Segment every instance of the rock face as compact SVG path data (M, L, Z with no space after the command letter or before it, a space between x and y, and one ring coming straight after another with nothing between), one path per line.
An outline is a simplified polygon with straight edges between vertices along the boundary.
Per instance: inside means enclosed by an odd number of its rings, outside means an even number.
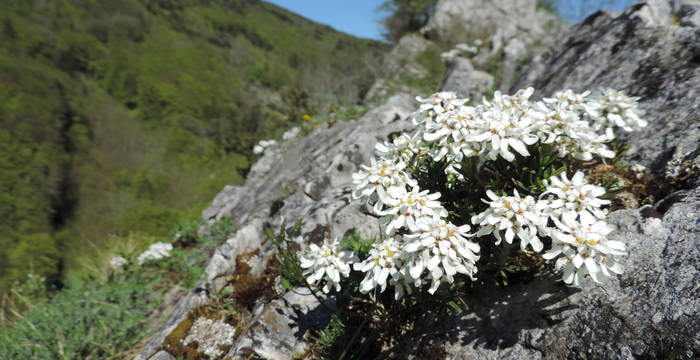
M322 241L329 231L331 236L341 236L357 231L371 237L378 233L376 218L366 213L358 202L352 202L351 192L352 174L359 169L359 165L368 163L376 143L387 139L390 134L403 131L413 125L405 119L415 108L413 97L404 94L391 97L387 102L356 121L336 123L332 126L318 129L307 137L294 139L268 149L252 168L243 187L226 186L217 196L210 207L203 211L202 222L212 223L224 217L231 217L242 226L234 236L217 249L205 271L205 275L191 292L182 297L166 324L135 359L147 359L158 349L165 338L186 316L191 309L213 300L215 296L226 284L226 278L236 269L236 256L259 249L257 261L251 264L252 272L261 271L275 246L266 236L265 228L270 227L277 233L282 223L282 218L289 220L291 226L299 219L304 220L298 235L294 240L299 242ZM309 317L303 314L319 306L315 297L290 293L266 305L262 304L255 309L248 333L232 346L229 356L233 358L248 358L252 353L259 358L276 359L288 359L294 354L304 351L303 331L299 331L299 319L304 318L306 328L319 322L317 315Z
M490 74L474 69L470 60L458 57L452 63L440 86L441 91L452 91L458 94L462 97L479 100L486 90L493 88L494 80Z
M535 96L549 96L558 90L570 88L576 91L606 87L622 90L629 95L640 97L640 108L645 110L649 126L640 133L634 133L633 138L620 134L629 142L628 159L646 166L658 177L676 177L700 168L700 58L700 27L687 20L697 13L686 9L697 7L697 4L683 4L678 14L674 14L668 2L660 0L636 4L616 18L603 11L597 12L575 27L554 47L531 62L511 91L533 85L536 90ZM674 25L674 15L677 19L678 25Z
M470 306L470 313L458 318L431 319L414 331L420 333L443 332L449 335L434 340L444 342L449 359L623 359L644 358L687 359L696 358L700 353L700 287L697 278L700 268L700 190L684 194L681 200L662 215L649 206L636 210L623 210L615 212L607 219L618 229L611 238L626 242L630 254L625 263L626 272L618 278L599 285L587 280L579 288L563 286L556 276L543 276L529 283L510 288L484 288L464 299ZM412 341L404 344L406 355L415 352Z
M448 52L450 47L460 44L478 48L477 52L455 59L450 65L449 73L435 91L456 91L460 96L479 99L494 88L507 91L522 64L535 53L544 50L553 43L559 33L568 26L554 14L537 5L537 0L500 1L496 0L440 0L435 7L435 11L424 28L418 33L410 33L401 38L391 53L386 55L380 77L365 96L365 101L370 102L374 99L384 97L394 87L405 93L412 90L403 84L403 77L423 79L427 76L433 76L418 59L425 50Z
M557 16L538 6L536 0L516 0L508 1L486 0L439 0L436 6L435 11L421 32L427 34L433 33L439 37L445 37L455 27L466 29L475 34L491 34L498 33L503 42L507 43L510 39L518 37L524 39L526 44L530 44L537 40L553 36L547 27L556 26L559 21ZM504 23L504 16L513 21Z
M580 287L565 287L556 274L545 274L528 283L510 287L483 288L465 298L471 310L459 316L439 318L426 316L398 346L403 358L414 358L425 344L444 348L449 359L622 359L645 358L689 359L700 357L700 178L695 170L700 167L700 35L693 3L675 7L663 1L636 4L616 18L601 11L561 36L556 46L530 63L512 89L534 86L539 96L549 96L556 90L570 88L580 91L600 87L611 87L639 97L650 126L641 134L626 139L630 147L627 161L645 164L657 178L684 176L686 189L675 192L654 206L612 212L607 221L618 228L610 236L626 243L630 254L624 263L627 272L600 285L585 280ZM259 248L258 263L263 264L274 248L263 232L266 227L280 229L282 216L290 222L305 220L294 240L300 242L321 241L330 230L331 236L342 236L356 229L369 237L377 233L376 219L351 200L351 174L372 157L374 144L411 125L403 120L416 106L410 95L398 95L358 120L318 129L305 138L294 139L271 148L255 163L243 187L227 186L201 215L204 222L212 222L229 215L242 225L235 235L217 250L206 271L206 276L179 302L175 313L136 359L148 359L158 348L165 337L193 307L208 301L226 284L223 279L235 269L236 255ZM229 350L228 358L288 359L307 348L305 330L320 326L327 320L319 308L333 305L331 298L323 303L301 290L255 308L246 331ZM169 358L162 351L157 358Z

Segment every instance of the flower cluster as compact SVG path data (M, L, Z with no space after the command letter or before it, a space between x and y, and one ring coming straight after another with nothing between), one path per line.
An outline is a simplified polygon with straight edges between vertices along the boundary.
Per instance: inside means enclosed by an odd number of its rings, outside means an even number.
M115 256L111 258L109 263L111 268L116 271L121 269L122 267L128 263L127 259L121 256Z
M613 102L608 95L601 100L584 101L590 92L578 94L570 90L556 93L554 97L535 102L529 100L535 89L527 88L509 96L496 91L492 101L484 100L482 105L468 106L465 99L459 99L452 93L438 93L427 99L417 98L423 104L414 115L414 123L420 124L419 132L430 148L433 160L439 161L444 157L452 166L448 166L448 171L452 171L464 157L478 156L485 159L494 160L499 157L513 162L516 153L524 157L529 156L528 146L538 143L555 145L560 157L569 155L581 160L590 160L595 156L610 158L616 156L605 144L614 139L612 127L620 126L626 129L637 128L646 124L640 121L637 107L629 104L630 98L624 97L624 102L616 107L609 105ZM614 108L617 113L620 107L625 109L625 116L613 117L620 123L604 120L611 115L609 108Z
M491 234L497 239L496 246L504 239L510 244L516 238L520 240L520 247L524 250L529 244L535 252L543 252L543 243L539 237L546 236L552 238L552 248L542 256L548 260L559 257L555 264L556 269L563 270L563 280L568 284L578 285L579 279L588 274L594 281L599 282L613 273L619 274L623 269L614 257L626 254L624 244L617 241L609 241L606 237L613 229L603 220L607 213L600 207L609 204L609 200L599 199L605 192L604 188L587 183L582 172L577 172L570 181L564 174L550 178L546 183L552 183L537 201L531 196L521 198L516 190L514 196L498 196L489 190L487 194L491 201L483 200L490 205L488 209L472 218L472 222L481 226L476 236Z
M529 244L533 250L538 252L543 249L543 244L538 235L538 231L546 221L541 213L542 204L535 201L531 195L521 198L516 189L513 196L499 196L488 189L487 194L491 201L483 200L490 206L487 210L472 217L472 223L480 225L480 229L475 235L480 237L492 233L497 240L496 246L504 239L508 244L512 244L515 237L519 238L522 251L526 249Z
M331 288L335 288L336 291L340 291L340 285L341 277L348 277L350 273L350 264L354 263L356 259L353 252L341 249L338 238L330 242L326 239L320 247L315 244L311 244L308 252L303 255L300 259L302 268L304 268L304 274L307 278L306 281L310 284L315 285L325 279L325 284L322 289L325 293L329 292Z
M640 117L642 114L638 107L638 97L630 97L619 91L608 89L604 91L601 99L597 100L594 104L595 111L597 112L594 118L595 122L594 126L598 129L603 129L617 127L629 132L640 129L647 126L647 122Z
M278 143L274 140L260 140L253 148L253 153L257 155L263 154L267 148L277 144Z
M576 285L587 275L597 282L623 270L617 258L626 253L624 243L606 239L612 229L605 221L607 200L602 199L605 188L587 182L584 172L576 171L570 179L563 171L572 159L587 161L596 158L614 158L615 154L606 144L613 140L615 129L633 130L647 125L640 117L635 98L608 89L598 96L566 90L539 101L530 101L535 89L527 88L509 96L496 91L493 98L473 107L450 92L439 92L427 98L417 98L421 105L411 118L418 129L412 134L401 134L390 141L375 145L375 156L353 176L354 198L363 200L372 212L382 218L384 238L375 242L365 258L359 260L354 253L341 248L337 240L318 246L312 244L301 260L308 282L315 285L325 278L324 291L339 290L341 277L349 277L351 268L365 274L359 286L360 292L383 291L392 286L396 300L430 283L427 292L434 294L442 283L453 283L458 275L476 279L481 249L475 238L492 237L494 247L518 242L522 251L540 253L547 260L553 260L565 283ZM455 203L455 196L465 196L464 184L485 184L480 180L467 182L489 166L520 166L522 159L540 156L545 145L561 168L538 172L530 169L528 174L546 174L537 179L539 187L526 187L517 180L494 182L499 188L474 188L467 198L483 200L464 205L464 198L459 199L462 208L471 209L467 216L440 201ZM443 194L419 183L416 172L430 171L432 164L441 164L451 185L442 187ZM521 194L514 186L519 185L525 192ZM461 192L450 193L459 187Z
M172 244L168 243L158 242L150 245L149 249L140 254L137 259L138 264L141 265L145 262L149 260L156 260L169 257L170 253L173 249Z
M440 56L443 61L448 63L453 61L457 57L461 55L466 53L471 54L477 54L480 48L483 43L481 39L477 39L473 46L463 43L456 44L454 48L446 52L441 53Z

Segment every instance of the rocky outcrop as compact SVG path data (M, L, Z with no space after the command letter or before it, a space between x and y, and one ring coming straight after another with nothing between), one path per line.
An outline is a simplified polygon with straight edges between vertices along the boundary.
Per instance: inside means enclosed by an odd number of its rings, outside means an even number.
M203 276L195 288L181 299L167 322L136 359L147 359L158 349L165 338L187 315L190 310L200 305L214 300L236 267L236 256L258 249L257 259L249 262L254 273L261 271L275 246L266 236L265 229L269 227L278 232L285 218L292 224L299 219L304 221L294 240L300 242L319 242L326 236L342 236L356 231L370 237L378 233L376 218L364 211L362 206L351 198L351 176L361 164L368 163L376 143L387 140L390 134L403 131L413 125L405 119L415 106L411 95L394 95L382 105L355 121L337 123L318 129L306 137L291 140L267 149L264 155L252 167L244 186L227 186L217 196L210 207L203 211L202 222L212 223L224 217L232 217L241 228L215 252ZM268 304L261 304L252 312L248 333L232 346L230 355L234 358L245 358L251 354L264 358L285 359L304 350L305 342L301 339L306 331L299 331L298 317L320 305L315 298L298 290ZM308 320L308 324L317 324L318 320Z
M440 91L451 91L457 93L462 97L473 99L477 100L481 98L488 89L492 89L494 85L494 77L487 73L473 68L471 60L458 57L452 63L440 86Z
M527 45L537 42L551 43L556 37L557 33L551 31L562 24L556 15L539 6L537 0L516 0L508 1L486 0L440 0L435 7L435 11L421 32L431 37L446 38L459 35L459 31L467 32L478 38L484 39L496 35L495 39L504 46L512 39L517 38Z
M444 42L453 43L481 39L486 46L474 57L472 66L482 71L494 62L501 62L499 73L496 85L496 89L507 90L521 63L534 54L550 46L567 25L559 19L557 15L540 6L537 0L498 1L494 0L439 0L435 8L435 12L421 32L430 39L439 39ZM452 64L453 69L458 64ZM483 90L491 90L490 87Z
M611 213L608 221L617 228L610 236L627 244L630 254L624 262L627 272L600 285L585 280L580 287L565 287L556 274L544 273L530 282L510 287L484 287L464 298L471 310L461 315L438 317L428 314L398 344L400 356L411 359L425 346L439 347L452 359L617 359L650 358L688 359L700 357L700 247L700 148L700 33L692 5L674 7L658 0L635 5L617 17L600 11L562 35L556 46L528 65L513 89L534 86L538 96L547 96L560 89L582 90L609 86L639 97L650 126L640 135L624 138L630 146L626 161L644 164L657 179L664 179L682 187L654 205ZM371 236L377 233L376 220L351 199L351 174L372 155L373 144L411 126L404 118L416 107L411 95L396 95L360 119L318 129L306 137L292 140L271 148L255 163L243 187L227 186L203 213L202 220L209 223L226 216L233 217L241 227L214 255L201 282L179 302L175 312L137 359L148 359L158 348L165 337L193 307L211 300L227 282L223 280L235 270L236 256L257 247L259 251L251 267L259 271L274 248L263 232L266 226L278 230L284 217L291 223L303 218L303 224L293 239L299 242L316 242L328 235L341 236L355 230ZM319 308L333 305L332 298L320 301L299 289L269 303L256 306L240 339L230 348L228 358L286 359L305 350L309 331L328 321Z
M391 52L386 55L380 75L364 98L369 102L396 91L405 92L412 90L403 82L406 78L423 79L427 76L444 76L432 73L420 63L427 57L436 57L441 52L448 52L451 46L462 44L479 48L476 53L464 54L450 62L448 74L435 90L457 92L460 96L479 99L493 89L507 91L525 61L535 54L550 46L567 25L554 14L539 6L536 0L499 1L495 0L439 0L426 26L417 33L408 34L402 37Z
M597 12L575 27L554 47L531 62L512 90L532 86L536 89L535 96L547 96L558 90L570 88L577 91L607 87L625 91L629 95L640 96L640 108L645 111L649 126L640 133L635 133L632 138L622 132L621 136L631 145L626 155L628 160L646 166L659 178L681 176L700 169L700 79L700 27L691 25L694 12L685 9L697 7L697 4L684 4L678 13L673 12L669 2L660 0L636 4L615 19L605 11Z

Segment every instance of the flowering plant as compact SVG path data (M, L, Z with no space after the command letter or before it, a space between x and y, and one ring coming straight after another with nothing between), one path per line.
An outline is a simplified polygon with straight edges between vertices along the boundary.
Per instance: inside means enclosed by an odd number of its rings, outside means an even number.
M617 130L632 131L645 126L635 99L613 90L606 90L594 96L589 92L577 93L570 90L563 91L541 101L530 101L534 89L528 88L510 96L495 92L493 99L476 106L450 92L441 92L424 99L417 98L421 105L411 117L417 128L413 134L401 134L387 142L375 145L376 157L352 176L355 186L354 197L366 203L370 211L379 216L383 225L383 239L375 241L368 253L360 254L344 249L340 241L326 242L321 246L313 245L303 254L301 265L313 285L325 280L324 291L339 290L341 277L348 277L351 268L365 274L358 287L361 293L380 292L393 287L395 300L426 286L431 295L444 283L452 284L457 276L475 280L483 272L502 270L504 252L511 257L519 254L553 262L565 283L576 285L588 275L596 283L623 271L618 258L626 253L625 244L606 239L612 229L605 221L610 200L604 199L606 188L587 181L584 171L586 162L615 158L614 141Z

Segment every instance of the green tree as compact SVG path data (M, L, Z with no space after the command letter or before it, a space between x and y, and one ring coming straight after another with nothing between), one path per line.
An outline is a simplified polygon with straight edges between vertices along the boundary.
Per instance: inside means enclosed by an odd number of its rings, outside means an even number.
M388 40L394 43L400 39L406 33L417 31L426 24L435 7L437 0L387 0L378 7L380 12L389 14L381 22L385 29L384 37Z

